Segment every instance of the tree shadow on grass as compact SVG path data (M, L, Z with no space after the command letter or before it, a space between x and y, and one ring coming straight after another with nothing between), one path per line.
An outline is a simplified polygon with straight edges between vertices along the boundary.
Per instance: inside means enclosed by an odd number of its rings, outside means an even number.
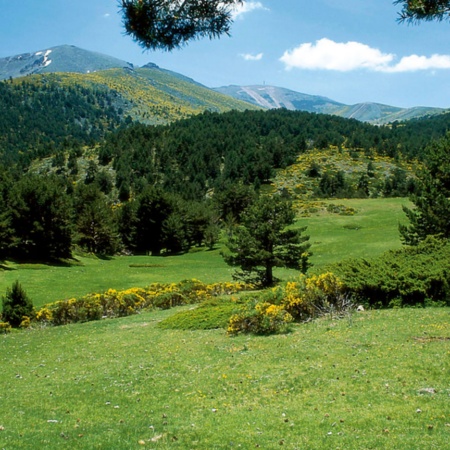
M0 269L9 270L16 270L21 268L37 269L43 269L51 267L65 267L84 266L83 262L73 257L68 259L54 260L47 260L36 258L12 259L8 261L19 267L12 267L5 264L0 264Z

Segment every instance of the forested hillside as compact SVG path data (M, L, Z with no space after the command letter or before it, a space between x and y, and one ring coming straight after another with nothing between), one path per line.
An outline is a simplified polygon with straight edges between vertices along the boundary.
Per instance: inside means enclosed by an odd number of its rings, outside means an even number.
M267 182L275 175L275 169L284 168L293 163L300 154L312 149L326 149L331 146L359 151L368 156L380 155L389 157L410 159L419 157L425 145L432 139L444 135L450 124L450 114L427 119L381 127L333 116L283 110L232 112L224 114L206 113L184 121L177 122L167 127L146 127L138 124L109 135L99 150L100 163L106 165L111 162L117 174L118 185L136 186L143 181L158 185L169 191L178 193L186 198L202 198L208 190L238 181L258 187Z
M100 87L95 89L75 84L68 86L62 86L50 78L39 76L19 80L0 82L0 156L2 161L9 164L20 160L25 166L33 159L48 156L60 151L66 151L72 148L78 149L84 145L92 145L105 137L106 132L114 130L123 121L126 102L115 92Z
M82 145L91 145L102 140L107 132L115 129L121 124L127 125L133 120L141 123L154 124L165 124L200 113L206 110L221 112L233 109L242 110L256 107L215 92L185 77L150 64L143 68L135 70L119 68L85 74L75 73L51 73L7 80L0 82L0 158L8 163L20 160L23 166L27 164L33 159L48 156L63 150Z
M49 74L1 83L1 151L5 167L0 172L0 257L59 259L69 257L75 245L92 253L113 254L119 251L142 253L183 252L195 245L215 246L221 227L233 225L261 188L266 192L276 190L288 197L362 197L410 195L414 190L414 161L421 158L425 146L433 139L443 136L449 128L450 115L383 126L375 126L334 116L286 110L206 112L167 125L151 126L132 120L126 115L136 106L114 86L125 86L109 76L108 86L75 83L71 75ZM93 73L92 79L105 76ZM170 89L176 90L180 85L174 84Z

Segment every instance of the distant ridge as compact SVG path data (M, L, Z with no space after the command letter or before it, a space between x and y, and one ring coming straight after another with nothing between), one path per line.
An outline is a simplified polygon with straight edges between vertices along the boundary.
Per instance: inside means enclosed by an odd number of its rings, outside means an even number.
M133 69L133 64L121 60L116 58L99 53L86 50L70 45L63 45L28 53L12 56L0 59L0 79L15 78L33 74L56 72L89 73L114 68L126 68Z
M375 124L385 124L391 122L411 119L440 114L449 110L439 108L423 107L403 108L375 103L368 102L351 105L347 105L337 102L326 97L301 93L280 87L263 85L258 85L240 86L233 85L215 88L214 89L218 92L231 96L235 98L267 109L280 108L318 113L332 114L347 118L353 118L358 120Z
M166 123L186 116L206 110L219 111L234 109L242 110L260 108L269 109L278 108L336 115L374 124L381 124L418 118L440 114L450 110L441 108L423 107L403 108L370 102L346 105L323 96L306 94L280 87L261 85L237 86L228 86L211 89L184 75L161 68L150 62L141 68L135 67L131 63L103 54L86 50L70 45L63 45L0 59L0 80L50 73L97 75L106 78L106 85L121 92L128 97L127 101L135 104L134 118L151 123ZM125 84L134 84L138 90L134 94L128 91ZM147 93L148 101L144 102L138 98L143 92ZM116 73L104 73L110 70L120 70L122 74ZM157 89L158 94L148 92L152 88ZM158 101L151 100L152 95L157 95ZM124 84L118 80L123 75ZM139 86L135 85L138 78L140 81ZM175 98L174 105L169 106ZM161 108L165 111L162 115Z
M260 108L247 102L242 102L230 96L221 94L181 74L164 69L151 62L140 68L120 59L68 45L64 45L38 51L0 59L0 79L12 87L22 84L26 87L44 96L45 90L40 89L43 84L62 90L72 87L80 94L79 87L102 94L101 104L103 109L113 107L122 120L133 120L152 125L165 124L207 111L222 112L233 110L241 111L250 109L254 110ZM74 104L83 103L85 98L73 99Z

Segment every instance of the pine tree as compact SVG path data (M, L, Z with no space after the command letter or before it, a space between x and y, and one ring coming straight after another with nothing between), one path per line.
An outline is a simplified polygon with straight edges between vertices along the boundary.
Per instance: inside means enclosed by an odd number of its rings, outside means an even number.
M236 227L232 235L228 240L227 245L229 252L223 254L225 261L231 266L239 266L241 270L235 276L248 280L255 281L263 286L271 286L275 280L273 273L274 267L282 267L294 269L306 272L308 265L309 236L301 236L307 228L287 228L295 223L295 213L291 203L278 196L272 197L261 197L249 207L242 217L241 226Z
M425 163L425 167L419 174L419 180L417 184L417 192L412 195L411 199L414 204L414 208L403 207L409 221L409 225L400 225L399 230L405 244L412 245L416 245L430 235L442 237L448 239L450 236L450 133L443 138L430 144L426 150Z
M33 305L31 300L23 289L21 285L17 280L12 284L12 288L7 288L6 294L2 299L2 320L9 323L13 327L19 327L25 316L26 317L31 317L33 313Z
M434 20L439 21L450 19L450 0L397 0L393 3L402 5L402 10L399 15L399 20L411 23L423 21L430 21Z
M72 240L71 214L69 200L63 183L55 177L47 177L35 175L26 175L19 180L12 189L8 201L9 214L8 223L13 231L13 239L10 245L9 253L13 256L21 258L29 258L37 260L53 260L70 257Z

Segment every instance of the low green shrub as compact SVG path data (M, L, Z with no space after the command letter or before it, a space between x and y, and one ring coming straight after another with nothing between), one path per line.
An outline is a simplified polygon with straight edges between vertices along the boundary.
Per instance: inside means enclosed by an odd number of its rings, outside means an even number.
M202 330L223 328L227 328L229 319L233 314L242 302L238 297L233 296L231 297L219 297L204 301L203 303L186 311L181 311L160 322L158 326L164 329L197 330Z
M450 306L450 246L447 241L429 238L418 246L404 248L388 252L377 258L370 259L351 259L332 265L331 270L339 276L347 292L367 306L378 308L413 306Z

